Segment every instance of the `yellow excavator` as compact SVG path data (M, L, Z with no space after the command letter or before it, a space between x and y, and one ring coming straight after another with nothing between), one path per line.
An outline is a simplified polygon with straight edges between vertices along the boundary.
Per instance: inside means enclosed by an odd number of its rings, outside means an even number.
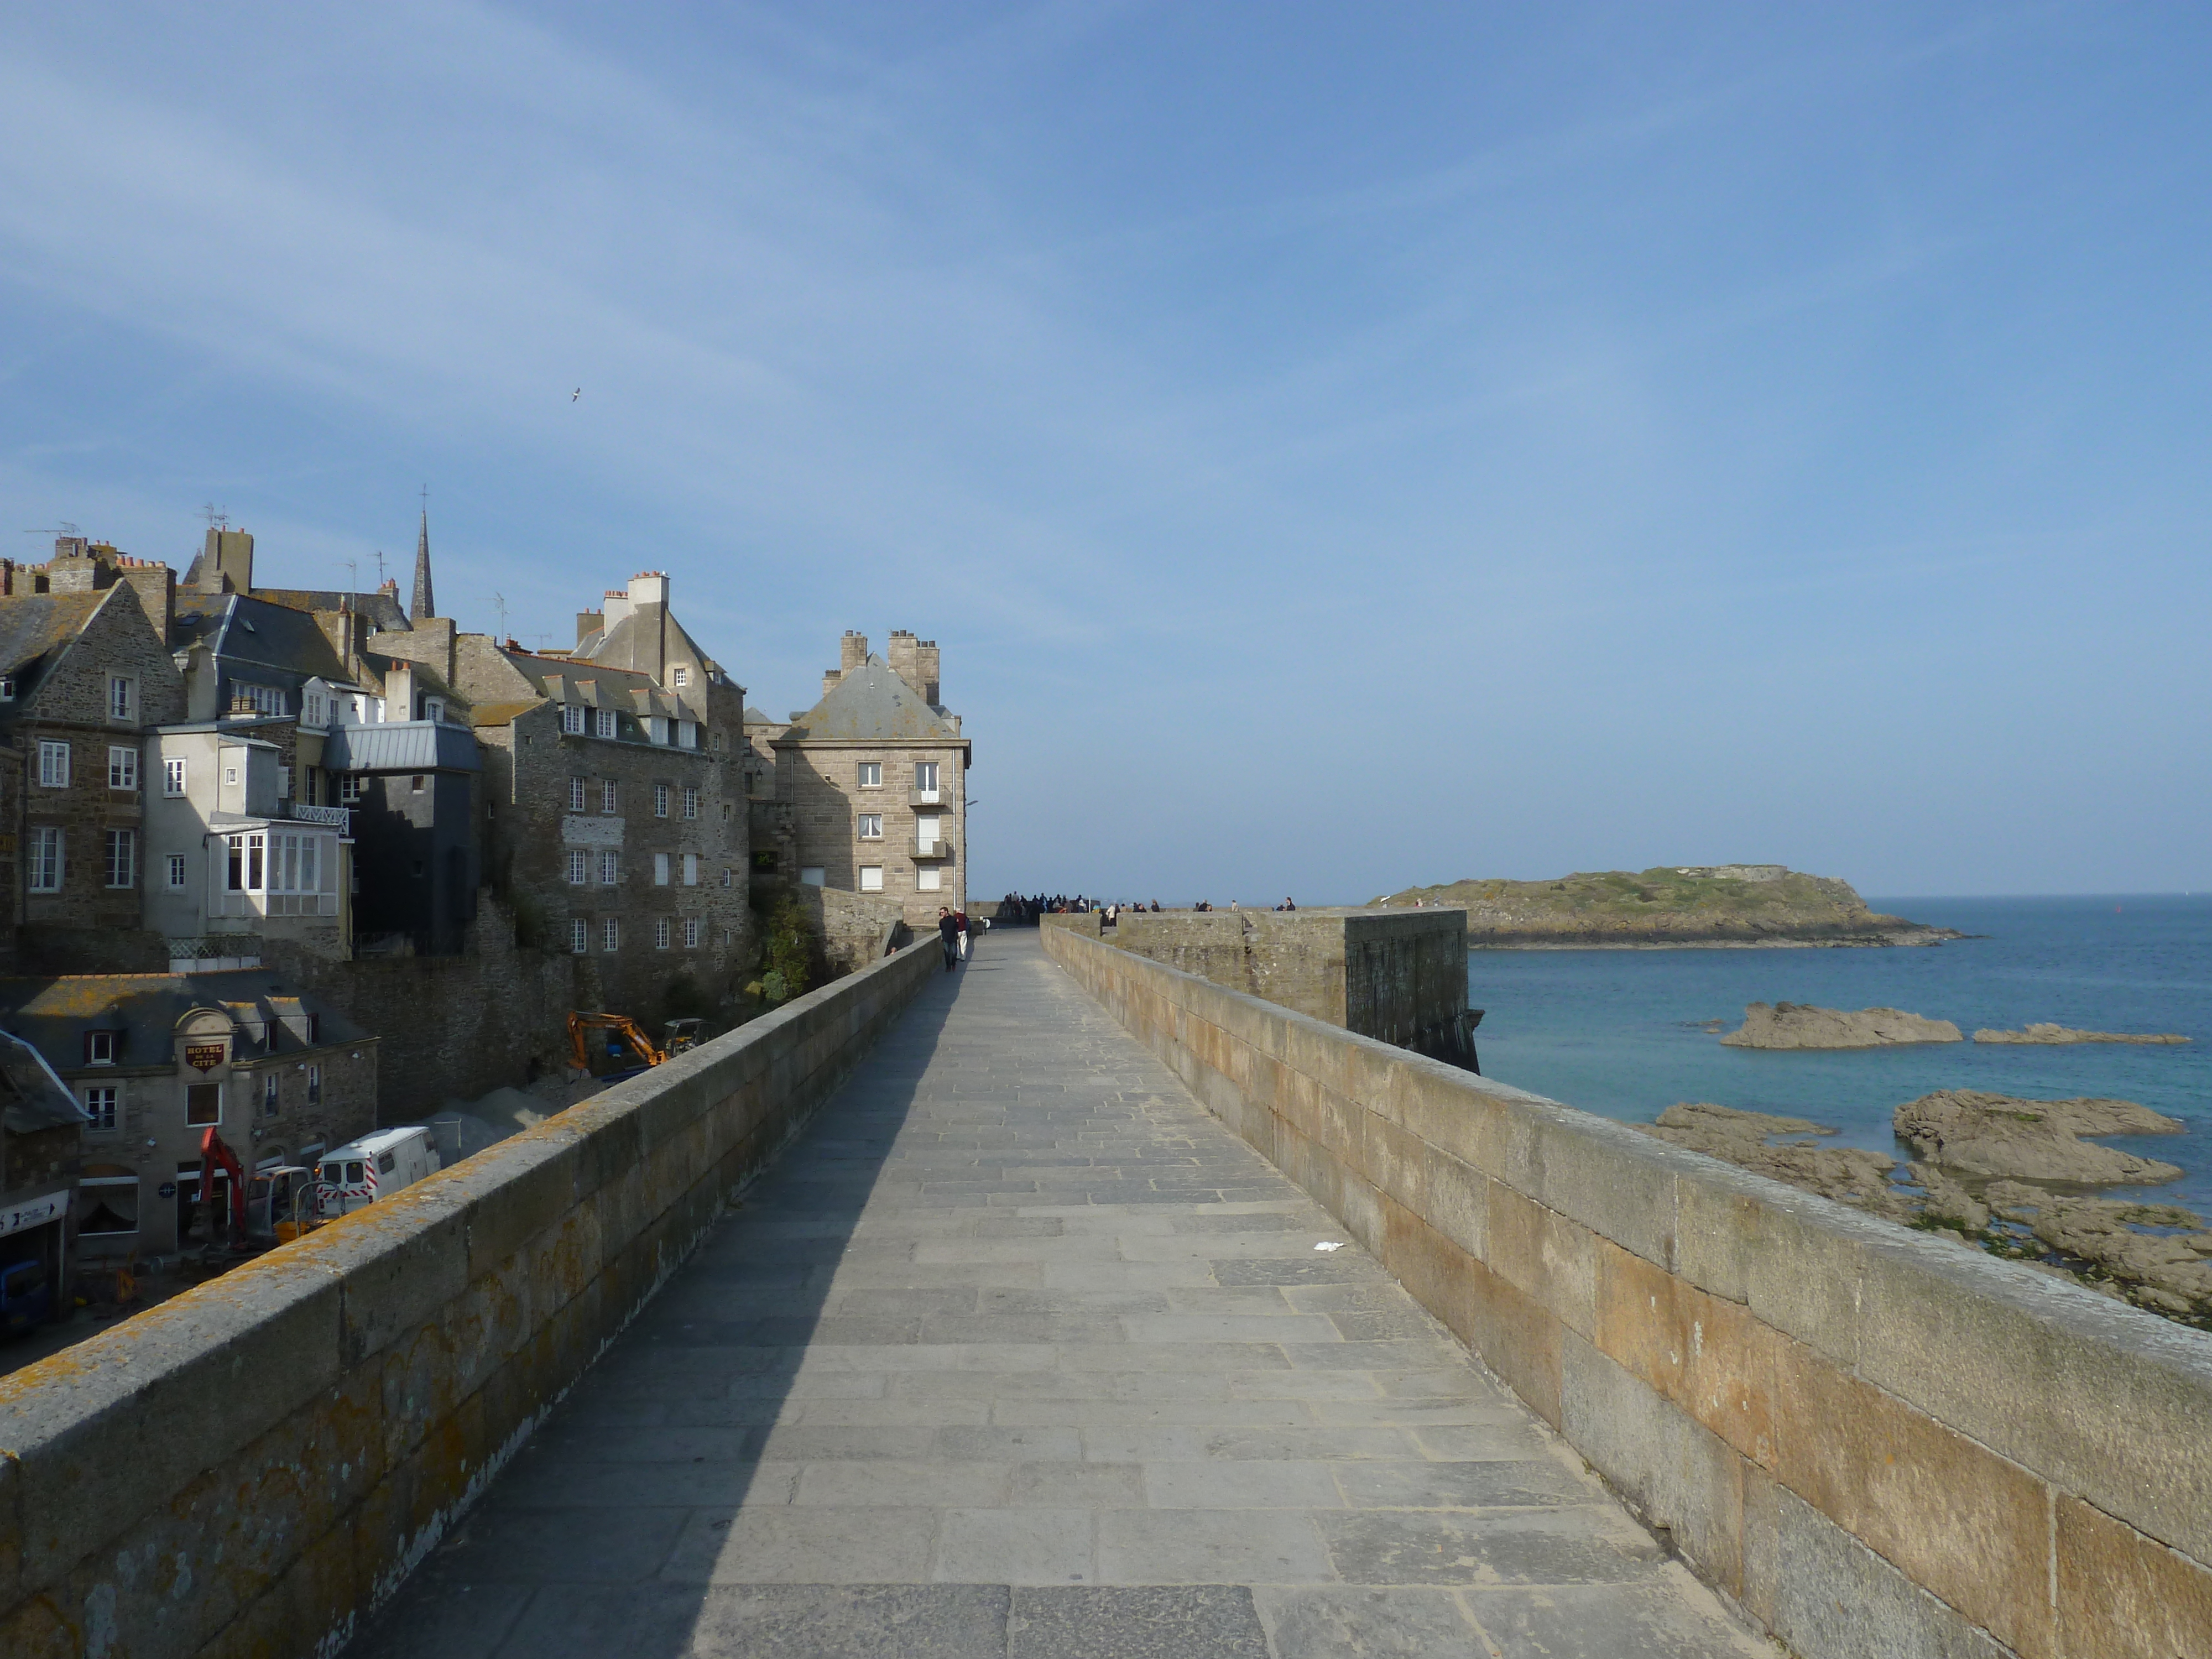
M580 1072L593 1072L592 1032L605 1032L603 1056L610 1069L599 1074L612 1081L635 1075L696 1045L701 1020L695 1018L672 1019L666 1023L665 1046L657 1046L633 1018L623 1014L576 1011L569 1012L567 1022L572 1062Z

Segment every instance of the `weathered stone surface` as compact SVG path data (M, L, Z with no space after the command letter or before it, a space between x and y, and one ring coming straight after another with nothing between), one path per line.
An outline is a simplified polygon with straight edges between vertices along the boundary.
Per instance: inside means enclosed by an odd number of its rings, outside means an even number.
M2103 1032L2069 1028L2052 1023L2034 1023L2020 1030L1984 1029L1975 1030L1972 1038L1977 1043L2045 1044L2111 1043L2151 1045L2179 1045L2191 1040L2180 1034L2138 1034Z
M1998 1182L1988 1188L1987 1199L2003 1216L2029 1223L2035 1237L2068 1255L2087 1262L2124 1287L2130 1301L2160 1312L2179 1316L2212 1317L2212 1234L2197 1213L2179 1206L2055 1194L2019 1182Z
M1956 1024L1882 1006L1845 1012L1802 1004L1754 1002L1747 1006L1744 1024L1720 1039L1724 1046L1765 1049L1842 1049L1926 1042L1954 1042L1962 1039Z
M1633 1126L1674 1145L1721 1158L1753 1172L1897 1219L1909 1218L1915 1207L1893 1188L1888 1177L1896 1160L1869 1150L1853 1147L1823 1147L1802 1139L1776 1145L1772 1137L1833 1135L1836 1130L1804 1120L1736 1109L1707 1103L1681 1103L1665 1109L1654 1124Z
M1893 1115L1896 1133L1927 1160L1966 1175L2094 1184L2136 1184L2172 1180L2182 1173L2176 1166L2083 1142L2079 1137L2181 1133L2185 1125L2134 1103L2112 1099L2029 1100L1975 1091L1940 1091L1899 1106Z

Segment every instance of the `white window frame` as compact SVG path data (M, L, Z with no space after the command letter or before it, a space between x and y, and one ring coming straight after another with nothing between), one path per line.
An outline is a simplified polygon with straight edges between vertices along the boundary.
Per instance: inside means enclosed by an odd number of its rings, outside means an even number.
M618 711L606 707L594 710L595 717L594 735L601 738L612 739L618 737Z
M137 830L131 828L109 828L103 831L103 845L105 885L113 890L133 889L137 885Z
M688 820L696 820L698 815L699 791L696 786L684 786L683 800L683 817Z
M362 775L358 774L345 774L341 775L338 786L338 799L341 805L350 805L359 803L362 794Z
M655 918L654 927L654 947L659 950L671 949L672 939L672 926L671 919L666 917Z
M112 789L136 792L138 787L139 750L133 745L111 745L108 750L108 787Z
M167 855L167 887L173 890L181 890L186 887L188 880L188 859L185 854L172 854Z
M669 785L657 781L653 786L653 816L659 818L668 818L671 794Z
M619 951L621 941L621 925L618 918L609 917L602 921L602 951L610 953Z
M859 867L859 890L864 893L884 891L884 868L879 866L864 866Z
M678 720L676 724L676 741L678 747L695 750L699 748L698 726L696 722L690 720Z
M426 696L424 700L424 720L433 723L444 723L447 706L444 698L436 696Z
M587 781L584 776L572 776L569 781L568 809L571 813L581 813L586 811Z
M572 848L566 851L567 882L572 885L588 885L590 878L588 854L584 849Z
M30 839L27 865L27 887L31 893L51 893L61 891L64 872L64 831L57 826L33 826L28 832Z
M570 923L570 953L576 955L587 955L589 951L589 935L587 921L581 918L572 918Z
M586 711L581 705L563 703L562 709L562 732L568 735L584 735L586 729Z
M916 872L916 887L918 891L933 892L941 890L941 868L933 865L920 866Z
M700 944L701 923L697 917L686 917L683 923L683 944L685 950L696 949Z
M163 793L166 797L180 798L186 793L188 770L187 760L184 757L169 757L163 760Z
M856 777L856 787L862 789L877 789L882 787L882 763L878 761L858 762Z
M689 683L689 668L679 664L672 668L672 683L676 689L684 688Z
M620 811L618 783L613 779L602 780L601 798L601 814L617 814Z
M600 855L600 884L606 886L618 885L620 878L620 854L615 849L602 849Z
M670 855L665 852L655 852L653 856L653 884L658 887L665 887L671 885L671 865Z
M108 681L109 701L109 720L122 723L134 723L137 703L135 679L126 676L111 675Z
M41 739L39 744L38 781L40 787L49 788L66 788L70 787L71 769L71 746L68 742Z
M114 1133L120 1126L121 1086L116 1084L87 1085L83 1089L83 1107L91 1121L84 1127L88 1133Z
M884 837L883 814L860 814L857 816L856 838L864 841L881 841Z
M933 760L915 762L915 789L921 792L938 792L940 788L940 763Z
M263 1086L261 1093L261 1116L267 1117L277 1115L281 1109L281 1086L279 1068L270 1067L263 1072Z
M17 695L17 680L13 675L0 676L0 702L14 702Z
M682 880L684 886L698 886L699 855L695 852L687 852L682 854Z
M112 1030L94 1030L87 1032L86 1062L88 1066L112 1066L117 1064L118 1055L117 1032Z

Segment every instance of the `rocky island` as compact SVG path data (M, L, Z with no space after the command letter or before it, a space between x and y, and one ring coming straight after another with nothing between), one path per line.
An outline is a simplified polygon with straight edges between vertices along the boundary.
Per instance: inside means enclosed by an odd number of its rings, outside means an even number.
M1770 1005L1761 1002L1747 1005L1743 1026L1721 1037L1723 1046L1774 1050L1857 1048L1903 1044L1960 1042L1962 1035L1956 1024L1882 1006L1848 1012L1784 1001Z
M1964 935L1871 911L1850 884L1771 865L1725 865L1574 874L1548 882L1471 878L1438 886L1413 887L1370 901L1375 906L1427 905L1465 909L1471 948L1642 948L1781 946L1869 946L1934 945Z
M1974 1031L1972 1041L1986 1044L2054 1044L2112 1043L2148 1045L2179 1045L2191 1040L2182 1034L2136 1034L2101 1032L2069 1028L2052 1023L2034 1023L2020 1030L1984 1029Z
M2092 1195L2086 1187L2157 1183L2181 1175L2176 1166L2093 1144L2098 1136L2183 1133L2186 1126L2132 1102L2106 1099L2033 1100L1970 1091L1943 1091L1899 1105L1892 1118L1894 1132L1917 1156L1907 1163L1869 1149L1823 1144L1836 1130L1808 1121L1695 1102L1670 1106L1641 1132L1793 1186L2080 1283L2136 1307L2212 1330L2212 1231L2200 1215L2180 1206Z

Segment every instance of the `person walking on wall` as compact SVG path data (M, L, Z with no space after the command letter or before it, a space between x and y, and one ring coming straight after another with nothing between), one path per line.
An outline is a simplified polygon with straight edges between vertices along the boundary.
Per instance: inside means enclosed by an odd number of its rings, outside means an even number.
M948 908L939 907L938 925L945 971L953 971L957 965L958 945L958 931L957 923Z
M954 913L957 933L957 950L958 958L963 963L969 959L970 949L970 928L969 918L963 908Z

